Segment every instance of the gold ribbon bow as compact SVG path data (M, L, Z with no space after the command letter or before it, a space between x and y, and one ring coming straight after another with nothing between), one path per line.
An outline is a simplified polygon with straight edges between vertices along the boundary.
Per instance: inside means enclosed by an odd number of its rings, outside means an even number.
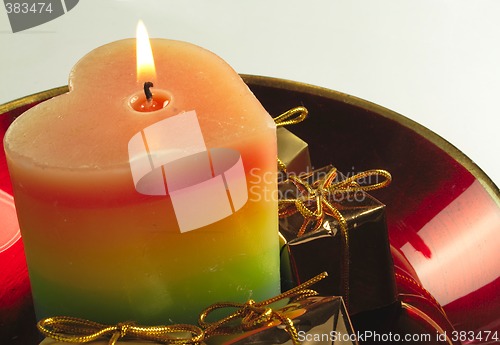
M73 343L84 343L92 341L104 336L111 336L108 344L113 345L120 339L129 336L136 339L160 342L174 345L199 344L204 338L204 333L202 329L192 325L184 324L180 324L169 326L153 326L149 327L136 325L135 323L131 322L120 323L114 326L102 324L96 322L72 317L61 316L47 318L38 322L37 327L40 332L45 336L58 341ZM171 335L179 332L190 333L190 336L173 336Z
M308 289L309 287L327 276L327 272L324 272L298 286L270 299L261 302L257 302L250 300L245 303L235 303L227 302L214 304L205 309L199 316L199 324L204 328L207 338L217 335L223 335L232 334L236 332L247 331L270 323L274 321L278 321L285 326L285 330L290 336L294 344L300 344L298 337L298 333L291 319L285 316L282 312L271 309L269 305L280 300L287 298L297 300L317 295L316 291ZM207 322L206 320L209 314L214 311L222 308L237 308L237 310L228 316L218 321L212 322ZM229 325L239 318L241 321L235 325Z
M299 213L303 216L304 220L297 234L297 238L301 236L313 225L309 231L314 231L320 228L326 215L334 217L338 222L342 239L342 255L343 259L341 275L341 280L343 283L343 294L346 307L349 303L349 239L347 223L338 206L336 206L329 200L334 196L358 192L365 192L383 188L390 184L392 178L389 172L378 169L370 170L356 174L343 180L338 182L334 182L338 174L336 168L332 168L324 177L310 184L305 179L312 174L296 176L297 175L290 175L287 180L294 184L300 194L297 198L291 199L280 199L278 203L278 213L280 218L288 217L294 214ZM358 184L358 180L373 176L381 176L385 180L372 184L362 185Z

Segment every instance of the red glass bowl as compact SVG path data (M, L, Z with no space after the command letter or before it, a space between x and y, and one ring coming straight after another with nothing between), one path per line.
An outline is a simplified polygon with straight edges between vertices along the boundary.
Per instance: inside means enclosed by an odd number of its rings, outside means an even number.
M386 204L389 233L396 266L419 281L441 304L457 332L457 337L465 334L464 343L488 343L485 337L488 331L500 333L500 217L500 192L490 179L469 159L451 144L424 127L396 113L377 105L343 93L290 81L265 77L243 75L244 80L269 112L274 116L298 105L304 105L311 113L307 120L288 129L309 143L312 161L316 169L331 163L346 175L374 168L387 169L393 176L393 183L388 188L370 193ZM0 152L0 242L0 290L0 337L14 337L18 344L27 344L37 337L34 327L34 319L22 243L18 238L10 183L3 148ZM11 102L0 106L0 134L2 138L12 120L37 103L67 91L67 87L60 87Z

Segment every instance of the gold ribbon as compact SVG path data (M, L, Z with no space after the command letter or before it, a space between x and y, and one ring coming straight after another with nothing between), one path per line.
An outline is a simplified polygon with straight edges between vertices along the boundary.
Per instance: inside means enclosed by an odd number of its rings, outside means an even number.
M274 118L274 121L276 125L276 127L280 127L299 123L303 121L307 118L308 114L308 110L304 107L300 106L291 109L285 112Z
M301 122L305 120L308 115L308 110L304 107L300 106L291 109L281 114L273 119L277 127L281 127L289 125L293 125ZM279 158L277 159L278 165L278 170L286 173L286 166Z
M245 303L233 303L229 302L213 304L204 310L199 317L199 324L205 329L206 338L218 335L226 335L251 330L270 323L274 321L278 321L285 326L285 330L291 337L293 344L299 345L298 333L291 319L285 316L282 312L271 309L269 305L280 300L287 298L298 300L308 297L317 295L316 291L307 288L325 278L328 274L324 272L301 284L279 295L261 302L257 302L250 300ZM237 310L228 316L220 320L213 322L207 322L206 319L210 313L221 308L237 308ZM233 321L240 319L240 322L233 325Z
M389 172L378 169L370 170L356 174L341 181L333 183L338 174L336 168L332 168L323 178L315 181L311 184L305 180L310 174L297 176L292 174L287 180L294 184L300 194L297 198L291 199L281 199L278 203L278 213L280 218L288 217L294 214L299 213L303 216L304 220L297 234L297 237L303 236L312 223L313 227L308 231L314 231L320 228L326 215L331 216L337 220L342 238L342 260L341 280L343 283L343 294L346 306L349 306L349 237L347 223L343 215L339 210L340 206L335 206L330 200L332 196L336 196L340 194L346 194L358 192L365 192L383 188L390 184L392 178ZM359 179L373 176L381 176L385 180L373 184L361 185L357 183Z
M125 322L112 326L73 317L61 316L46 318L38 322L37 328L44 336L49 337L57 341L72 343L84 343L93 341L101 337L110 336L109 345L114 345L118 340L127 336L137 339L160 342L174 345L199 344L204 338L204 333L202 329L196 326L185 324L180 324L169 326L153 326L149 327L136 325L134 322ZM172 336L172 334L181 333L190 333L190 336Z

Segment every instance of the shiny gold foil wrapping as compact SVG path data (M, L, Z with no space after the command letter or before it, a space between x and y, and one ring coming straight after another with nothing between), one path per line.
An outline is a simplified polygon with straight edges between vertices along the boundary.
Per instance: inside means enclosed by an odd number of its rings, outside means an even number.
M390 251L385 215L385 206L366 192L359 191L341 196L333 194L329 200L341 213L347 222L349 241L349 247L345 249L337 221L333 216L326 215L319 228L312 231L307 231L303 236L297 237L297 233L304 221L300 212L280 219L280 233L285 243L281 250L282 289L286 290L324 271L328 272L329 276L315 285L315 290L324 295L342 295L345 291L341 277L344 263L349 262L348 291L348 311L350 315L386 306L398 300L392 258ZM279 183L280 199L293 197L296 187L288 181ZM315 171L305 178L312 185L315 180L323 177L332 168L329 166ZM339 174L339 180L346 178ZM348 255L347 261L343 256Z

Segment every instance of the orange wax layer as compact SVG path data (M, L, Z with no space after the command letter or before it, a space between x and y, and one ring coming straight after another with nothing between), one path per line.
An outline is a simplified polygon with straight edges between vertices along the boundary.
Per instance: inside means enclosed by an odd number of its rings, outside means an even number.
M83 58L71 72L69 93L45 102L23 114L11 126L4 137L9 169L13 183L15 200L28 262L38 318L62 313L107 322L116 322L131 319L146 323L195 322L197 313L210 303L222 300L238 300L267 298L279 292L279 272L276 189L276 142L274 122L235 72L224 62L210 52L181 41L152 40L158 78L152 81L156 87L172 97L164 109L142 114L130 108L129 100L143 86L135 80L135 40L123 40L96 49ZM187 233L180 233L169 196L139 194L135 189L128 156L128 141L151 124L195 109L207 149L229 148L240 152L246 176L248 199L244 206L227 218ZM197 209L192 209L192 216L197 217Z

